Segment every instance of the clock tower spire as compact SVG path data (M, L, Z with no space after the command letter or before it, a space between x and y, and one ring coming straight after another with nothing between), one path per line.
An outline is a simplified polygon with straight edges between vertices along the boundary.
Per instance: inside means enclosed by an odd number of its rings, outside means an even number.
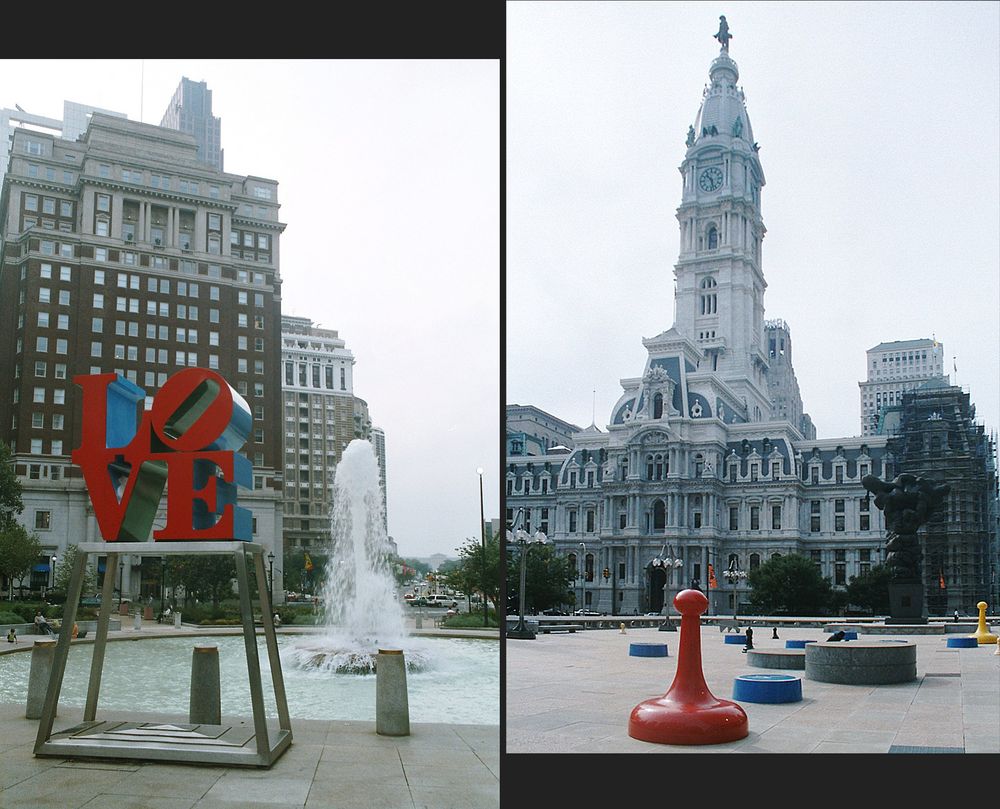
M716 37L723 46L709 68L709 82L704 89L701 106L686 138L687 151L679 169L682 179L682 199L676 215L680 226L680 253L674 271L676 281L674 329L703 349L700 370L712 370L746 402L746 417L750 422L767 418L770 410L766 375L768 364L764 347L764 293L766 286L761 267L761 248L765 230L761 214L761 190L765 182L742 88L738 87L739 70L729 53L730 30L723 16Z

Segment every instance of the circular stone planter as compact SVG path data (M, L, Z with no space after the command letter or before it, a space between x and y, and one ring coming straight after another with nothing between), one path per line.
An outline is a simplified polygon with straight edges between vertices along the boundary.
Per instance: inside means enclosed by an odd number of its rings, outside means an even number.
M785 641L785 648L790 649L803 649L808 644L818 642L815 640L801 640L791 639Z
M668 657L668 648L667 644L653 643L630 643L629 648L629 655L641 657Z
M773 669L796 670L805 670L805 649L754 649L747 652L747 663L753 667Z
M745 645L746 639L744 635L736 635L728 634L724 636L724 644L732 644Z
M946 645L951 648L977 648L979 644L978 639L974 636L969 637L955 637L947 638Z
M772 674L751 674L736 677L734 681L733 699L740 701L759 703L783 703L802 701L801 679L792 675Z
M847 644L840 642L814 642L805 647L805 677L822 682L872 685L908 682L916 679L916 646L913 642L891 643L882 643L875 641L860 641Z

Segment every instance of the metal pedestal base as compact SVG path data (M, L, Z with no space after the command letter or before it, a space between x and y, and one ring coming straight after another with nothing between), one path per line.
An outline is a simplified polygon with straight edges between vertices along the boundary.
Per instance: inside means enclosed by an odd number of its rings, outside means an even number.
M244 542L200 542L80 543L68 587L66 607L34 748L35 756L109 758L268 767L291 745L292 734L263 563L263 546ZM143 556L232 554L235 560L253 715L253 730L246 727L96 720L96 715L112 601L113 575L105 576L83 723L52 733L88 556L100 553L107 554L106 570L114 571L121 553ZM278 714L278 731L267 727L247 566L247 555L252 556L259 596L259 604Z

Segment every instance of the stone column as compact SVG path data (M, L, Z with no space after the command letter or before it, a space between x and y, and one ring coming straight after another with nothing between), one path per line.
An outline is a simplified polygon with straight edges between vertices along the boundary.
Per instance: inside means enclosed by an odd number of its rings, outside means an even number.
M406 675L404 655L400 649L379 649L376 658L376 731L378 735L397 736L410 736Z
M189 710L189 723L221 725L221 690L218 646L205 644L194 646L192 657L191 682Z
M54 660L57 641L49 638L36 640L32 646L25 718L30 719L40 719L42 714Z

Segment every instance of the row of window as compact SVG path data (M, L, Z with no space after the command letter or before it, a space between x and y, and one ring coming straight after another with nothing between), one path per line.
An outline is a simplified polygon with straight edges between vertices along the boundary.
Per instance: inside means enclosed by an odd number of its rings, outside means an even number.
M322 366L316 363L312 364L310 374L310 366L306 363L298 363L298 385L304 387L308 386L310 382L312 387L334 390L334 369L332 365ZM285 364L285 384L290 386L295 384L296 372L296 363L287 360ZM339 380L340 390L346 390L346 368L341 367ZM322 385L321 382L321 370L322 372Z

